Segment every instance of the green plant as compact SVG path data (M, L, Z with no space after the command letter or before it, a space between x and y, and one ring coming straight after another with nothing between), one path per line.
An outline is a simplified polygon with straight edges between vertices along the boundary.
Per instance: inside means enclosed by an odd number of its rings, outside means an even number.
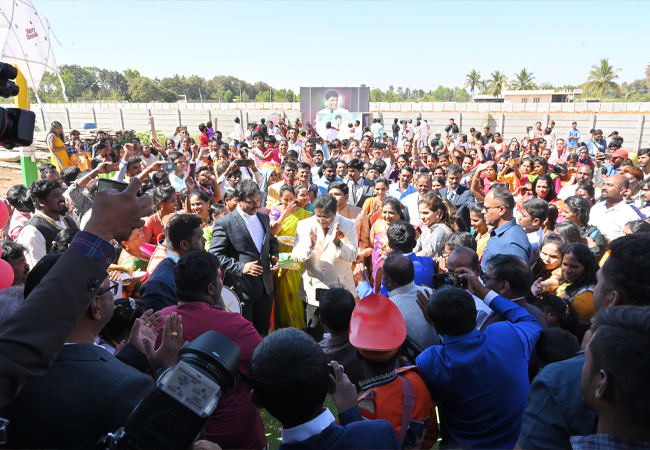
M137 131L136 136L140 141L142 145L151 145L150 133L149 131L145 131L143 132L138 132ZM166 139L167 139L164 133L160 131L157 131L157 137L160 143L164 146L165 144Z

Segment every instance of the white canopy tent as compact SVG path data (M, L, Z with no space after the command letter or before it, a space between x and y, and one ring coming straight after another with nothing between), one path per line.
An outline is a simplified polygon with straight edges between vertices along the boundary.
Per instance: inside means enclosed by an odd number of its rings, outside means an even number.
M56 73L61 83L64 97L67 101L64 84L59 74L59 69L55 59L51 45L50 35L54 36L51 30L48 19L37 11L30 0L0 0L0 49L2 58L16 66L24 76L29 87L33 89L40 105L40 99L37 93L39 89L45 71Z

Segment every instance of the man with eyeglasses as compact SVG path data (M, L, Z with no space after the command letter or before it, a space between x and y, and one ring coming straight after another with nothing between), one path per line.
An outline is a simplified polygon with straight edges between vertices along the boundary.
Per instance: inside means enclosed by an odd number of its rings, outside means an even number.
M515 448L527 402L527 395L529 387L528 362L534 353L536 343L542 331L539 321L523 308L495 292L489 285L502 292L507 282L492 279L489 274L485 277L486 287L482 284L475 272L460 266L456 271L464 273L460 277L467 282L469 291L507 321L491 325L483 333L476 329L476 305L470 293L458 288L444 287L435 291L427 302L426 313L439 335L443 336L444 345L429 347L416 358L416 364L433 397L440 400L444 406L441 419L446 425L446 434L443 438L444 448ZM517 266L527 271L522 284L532 284L532 274L523 259Z
M487 270L487 262L492 256L502 254L518 256L525 261L529 259L531 248L527 234L514 218L515 201L513 196L505 184L494 184L485 196L483 212L487 225L493 228L483 254L481 266L484 272Z
M298 263L304 263L302 277L307 298L306 311L306 332L312 336L317 342L322 340L324 330L319 321L317 311L320 296L324 289L343 287L356 296L355 284L352 271L352 266L358 254L358 237L355 222L337 214L338 203L335 197L329 193L318 197L313 203L315 215L299 222L296 235L298 241L292 252L292 259Z

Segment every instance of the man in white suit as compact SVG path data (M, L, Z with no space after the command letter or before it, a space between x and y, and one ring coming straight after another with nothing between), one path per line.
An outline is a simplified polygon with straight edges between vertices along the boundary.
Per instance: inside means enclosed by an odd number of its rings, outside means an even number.
M316 313L319 303L317 296L317 290L337 287L346 289L356 296L352 270L352 264L355 260L358 253L358 239L355 222L337 214L337 201L331 194L319 196L313 203L315 215L299 222L296 234L298 241L292 252L292 259L299 263L304 263L302 276L307 299L306 311L307 315L307 332L318 341L322 340L323 328Z

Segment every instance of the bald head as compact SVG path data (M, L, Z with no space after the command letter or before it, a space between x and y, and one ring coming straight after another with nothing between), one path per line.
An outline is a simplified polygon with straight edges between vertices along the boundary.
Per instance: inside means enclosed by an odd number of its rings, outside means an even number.
M407 257L401 254L391 254L386 257L383 267L383 279L384 285L389 291L408 284L414 281L415 275L413 262Z
M447 265L448 271L453 272L462 267L478 273L479 267L479 259L477 253L472 249L465 247L459 247L450 254Z
M629 182L628 178L620 174L609 176L605 181L602 190L601 197L610 203L610 205L618 203L623 200L626 191L629 187Z

